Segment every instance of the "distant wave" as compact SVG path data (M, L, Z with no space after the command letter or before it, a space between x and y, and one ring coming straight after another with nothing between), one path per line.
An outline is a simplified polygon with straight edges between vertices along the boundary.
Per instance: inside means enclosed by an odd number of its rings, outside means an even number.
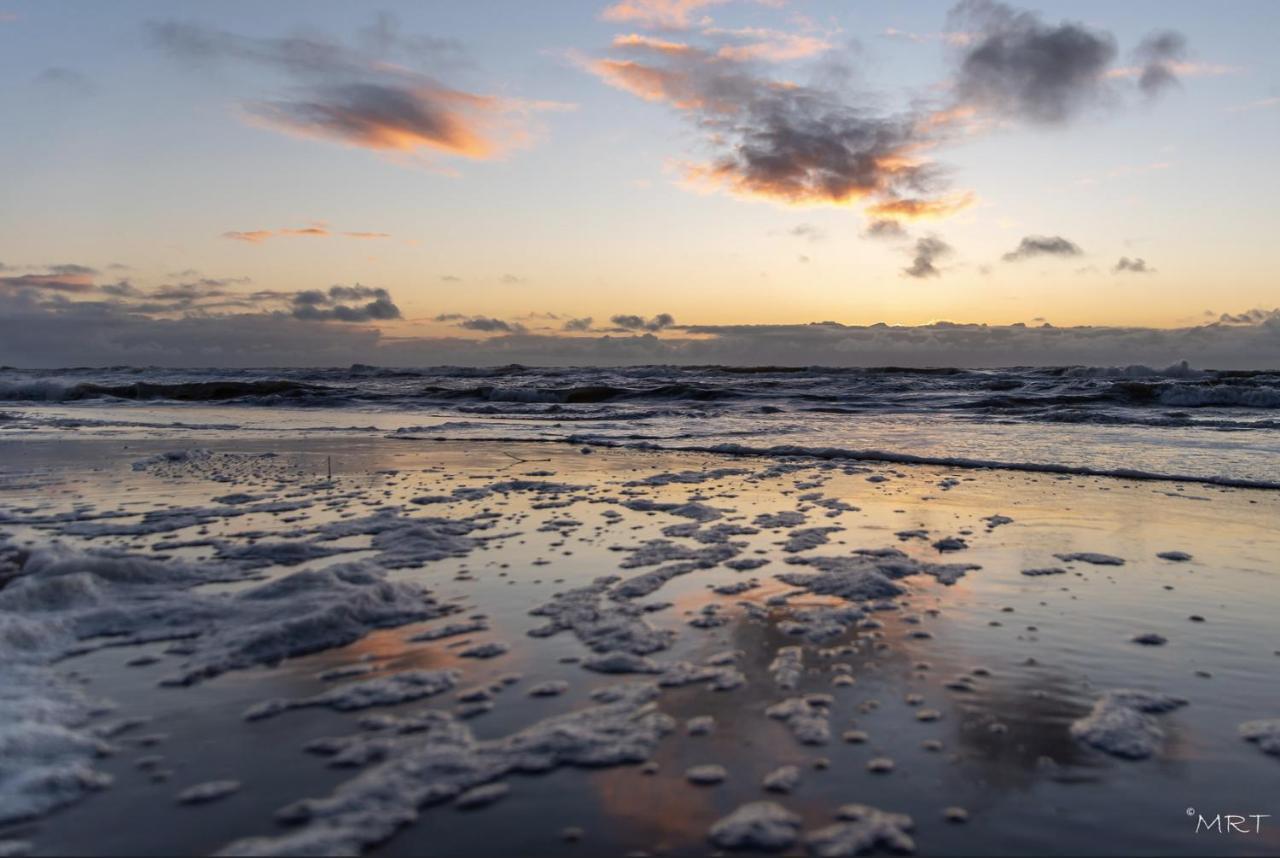
M293 381L275 379L270 380L239 381L227 380L168 383L137 382L113 385L93 383L64 384L48 381L0 385L0 398L12 401L72 402L106 398L149 401L166 400L176 402L218 402L254 398L271 401L313 399L324 396L329 389L318 385Z
M872 367L854 368L751 366L550 368L516 365L485 367L385 368L358 364L336 368L219 370L176 370L120 368L43 371L0 369L0 401L61 403L127 401L347 408L371 407L412 411L431 408L441 413L524 416L559 415L565 420L646 419L659 412L702 409L715 414L819 413L854 417L868 412L946 414L965 420L1121 424L1158 428L1195 426L1243 431L1275 429L1274 422L1247 416L1251 412L1280 411L1280 373L1200 371L1181 364L1161 369L1146 367L1035 367L996 369ZM1186 417L1187 412L1203 412L1203 419Z
M752 446L734 443L698 444L664 443L583 435L571 435L559 438L501 437L469 438L470 441L513 443L544 443L567 444L592 447L699 453L729 456L772 458L802 458L870 462L910 465L928 465L964 469L990 469L1077 476L1089 476L1147 481L1190 483L1249 489L1280 490L1280 480L1263 480L1223 476L1170 473L1127 468L1104 468L1052 463L909 454L898 451L793 445ZM440 441L455 440L440 436L417 435L402 432L389 435L392 439L409 441L418 440Z
M741 398L747 394L737 389L691 384L669 384L646 388L621 387L605 384L595 384L560 388L479 386L466 388L457 388L438 386L425 388L421 393L427 398L444 400L479 399L491 402L589 404L622 400L657 399L703 401Z

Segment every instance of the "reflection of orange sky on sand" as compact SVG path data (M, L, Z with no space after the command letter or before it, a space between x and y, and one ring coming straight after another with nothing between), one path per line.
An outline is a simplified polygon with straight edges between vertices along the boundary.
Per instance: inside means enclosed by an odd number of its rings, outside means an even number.
M501 659L478 661L459 657L457 653L468 645L500 639L493 631L470 634L433 641L407 642L408 638L428 627L458 621L455 615L430 621L430 626L426 624L376 631L344 648L328 651L335 665L366 658L382 667L395 670L412 669L459 669L471 674L490 665L505 672L533 667L534 662L526 647L513 646Z
M594 775L592 779L598 793L601 812L641 830L652 849L661 849L663 837L681 841L701 839L705 830L706 820L715 816L714 788L701 788L686 783L679 772L668 772L648 777L633 767L606 769ZM654 759L661 760L661 749Z

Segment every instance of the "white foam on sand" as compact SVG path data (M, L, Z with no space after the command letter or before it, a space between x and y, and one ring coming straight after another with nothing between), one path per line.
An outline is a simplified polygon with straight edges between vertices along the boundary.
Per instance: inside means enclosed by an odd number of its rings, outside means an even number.
M799 816L774 802L760 801L744 804L712 825L708 834L710 841L720 848L734 850L754 850L770 852L782 851L797 841L802 820Z
M1074 738L1112 756L1132 760L1145 759L1155 753L1164 739L1164 731L1152 716L1170 712L1186 704L1186 700L1166 695L1126 689L1110 691L1097 700L1089 714L1071 724L1070 731Z
M188 685L223 673L351 643L374 629L440 616L449 611L417 586L386 581L381 567L365 562L299 572L232 592L205 593L199 585L245 578L247 567L215 563L198 564L106 551L77 551L56 544L21 554L7 554L15 567L0 594L0 794L0 822L44 814L108 783L108 778L92 769L92 760L109 749L86 725L105 708L88 700L50 667L57 659L103 647L169 640L169 653L182 659L165 682Z
M531 774L548 772L562 766L597 767L641 763L648 759L661 738L674 729L674 720L656 709L657 687L642 683L614 687L610 702L545 720L506 737L479 742L466 725L447 713L429 710L401 722L392 735L356 736L346 748L345 753L361 743L377 743L376 759L385 760L343 783L327 798L303 800L282 810L280 817L298 826L281 836L244 839L228 845L220 855L356 854L392 836L399 828L414 821L422 808L458 797L479 786L491 784L512 773Z
M809 833L804 840L809 853L819 858L840 858L868 853L880 848L896 854L909 854L915 851L914 839L907 833L913 828L913 821L909 815L887 812L864 805L845 805L840 808L838 815L844 821Z
M798 742L805 745L818 745L827 744L830 740L830 711L833 701L830 695L816 694L803 697L789 698L767 708L765 714L769 717L784 722Z
M1257 745L1263 752L1271 755L1280 756L1280 718L1245 722L1239 725L1238 731L1242 738Z
M615 652L643 656L669 648L674 640L674 632L655 628L643 619L644 609L626 602L606 601L603 597L618 580L618 576L605 576L596 579L589 585L556 594L549 602L530 611L532 615L546 618L547 623L528 632L532 637L548 637L564 631L572 632L581 642L594 652L602 654Z
M290 710L312 707L326 707L341 711L353 711L378 706L394 705L433 696L452 689L457 685L459 674L456 670L409 670L337 687L313 696L288 700L269 700L251 707L245 714L246 720L261 720Z

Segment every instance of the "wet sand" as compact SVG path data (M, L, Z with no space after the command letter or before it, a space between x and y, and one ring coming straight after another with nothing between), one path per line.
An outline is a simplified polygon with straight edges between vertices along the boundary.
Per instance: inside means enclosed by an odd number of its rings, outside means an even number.
M238 580L202 583L189 593L234 595L297 572L363 562L393 582L427 589L439 616L362 628L356 640L268 665L239 665L185 686L161 685L195 656L170 640L104 647L55 661L51 670L116 707L75 729L90 730L139 716L150 720L110 736L91 769L112 779L41 816L0 826L0 841L23 841L29 853L157 854L214 852L250 838L295 837L320 823L280 824L275 813L301 799L351 794L353 780L376 778L389 762L343 767L305 747L319 738L375 735L369 716L454 712L490 766L479 780L511 787L490 804L461 811L450 793L392 836L362 845L373 854L708 854L712 826L744 804L771 800L797 816L791 853L854 802L912 818L898 827L922 854L1270 854L1280 850L1280 826L1248 834L1196 833L1198 815L1272 814L1279 761L1239 735L1241 723L1279 717L1280 642L1274 620L1280 604L1280 494L1192 484L891 465L524 445L403 440L257 437L199 442L208 453L166 460L175 444L142 439L6 440L0 448L0 533L23 552L58 540L67 552L117 551L161 561L247 570ZM585 761L577 747L544 773L514 764L500 740L557 716L610 706L601 690L634 683L658 685L653 696L618 716L623 734L641 719L655 731L619 759ZM248 721L245 712L270 700L297 701L410 671L456 672L448 689L413 701L346 712L319 703ZM379 513L399 520L445 519L471 526L442 557L437 534L379 538ZM1177 699L1157 712L1122 705L1089 717L1097 702L1119 688ZM899 593L852 600L822 588L826 572L848 585L851 562L859 586L885 578ZM578 609L588 604L628 628L627 646L605 646ZM208 803L179 804L184 789L233 780L240 788ZM421 725L396 736L387 759L410 758L433 729ZM610 574L622 577L558 614L566 593ZM603 673L584 665L627 649L633 674ZM790 792L766 790L761 782L784 765L799 769ZM689 768L723 766L723 781L690 783ZM452 623L484 629L414 642ZM507 647L491 658L462 655L488 642Z

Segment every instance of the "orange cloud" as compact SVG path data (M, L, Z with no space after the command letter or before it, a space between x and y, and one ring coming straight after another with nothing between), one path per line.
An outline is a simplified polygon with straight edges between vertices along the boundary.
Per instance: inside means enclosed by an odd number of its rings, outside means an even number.
M222 234L222 238L250 243L260 243L266 240L272 236L273 232L269 230L256 230L252 231L229 231Z
M649 27L675 29L684 29L701 22L693 19L694 14L706 7L723 4L729 0L620 0L601 12L601 17L606 21L635 23Z
M782 62L815 56L832 49L833 45L823 37L759 28L743 28L731 30L708 29L703 32L709 36L725 36L739 41L735 44L725 45L718 49L717 57L740 62L758 60Z
M297 228L283 228L274 230L230 231L222 233L223 238L255 244L259 244L276 237L298 237L325 238L340 235L348 238L364 240L390 238L390 233L366 231L346 231L339 233L333 233L324 222L313 222L310 226Z
M885 200L868 206L866 210L867 214L877 219L894 221L937 219L948 217L971 206L976 200L976 195L970 191L933 199L911 198Z
M606 83L648 101L657 102L670 101L675 107L685 110L697 109L703 103L701 98L685 92L684 77L682 73L627 60L602 59L587 62L588 68Z
M438 154L473 159L491 159L527 142L530 136L527 121L530 113L563 106L478 94L451 87L411 66L422 59L417 42L385 27L376 46L361 42L350 47L318 35L301 40L252 37L177 22L157 22L148 26L153 39L176 56L249 63L268 68L294 84L279 98L246 102L241 105L248 122L293 135L391 154L414 156L411 161Z
M645 48L671 55L679 55L691 53L695 50L687 44L633 33L614 37L613 42L614 47L622 48L635 47Z
M409 154L424 149L470 159L491 159L526 141L525 133L509 117L517 111L516 103L490 96L481 96L435 86L422 86L412 89L380 84L362 83L331 87L320 100L258 103L246 107L251 118L263 125L305 138L330 140L354 147Z

